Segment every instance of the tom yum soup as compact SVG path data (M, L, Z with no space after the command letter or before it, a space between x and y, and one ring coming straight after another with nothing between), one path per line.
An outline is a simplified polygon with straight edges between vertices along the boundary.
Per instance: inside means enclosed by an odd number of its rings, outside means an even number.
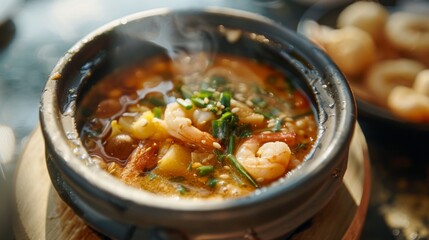
M282 177L300 164L311 149L316 138L317 128L313 112L308 100L301 91L291 84L290 78L278 70L256 61L243 58L220 55L209 61L188 61L192 59L204 59L202 53L191 58L187 57L174 61L166 57L156 57L133 66L117 70L95 84L82 100L79 106L78 120L83 123L81 138L91 157L98 159L102 168L129 185L161 195L195 198L234 198L243 196Z

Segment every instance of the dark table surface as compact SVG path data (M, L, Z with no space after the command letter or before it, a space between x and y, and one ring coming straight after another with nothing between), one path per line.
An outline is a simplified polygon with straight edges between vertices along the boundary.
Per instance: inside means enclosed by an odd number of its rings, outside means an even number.
M288 28L295 29L301 16L308 7L308 1L252 0L232 0L193 1L189 0L173 1L169 0L147 1L129 0L125 1L109 0L29 0L20 2L14 13L6 16L0 16L0 125L6 125L13 129L16 139L15 159L19 157L28 136L38 123L38 111L40 95L48 76L58 60L76 41L105 23L125 15L143 10L161 7L186 7L223 6L241 9L258 13L271 18ZM358 118L368 142L372 171L372 183L370 204L361 239L429 239L429 133L417 133L362 115ZM6 174L10 183L13 172L13 161L6 166ZM13 238L6 230L3 234L0 226L1 240L5 236ZM0 8L5 8L5 3L12 0L0 0ZM0 138L6 137L0 134Z

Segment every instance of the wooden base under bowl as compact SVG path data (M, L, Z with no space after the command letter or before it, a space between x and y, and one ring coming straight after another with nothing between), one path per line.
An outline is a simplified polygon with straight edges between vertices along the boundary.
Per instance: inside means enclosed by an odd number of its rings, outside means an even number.
M17 166L15 180L15 193L16 213L14 217L14 230L16 239L101 239L100 235L91 230L59 197L51 183L45 163L44 147L43 138L39 126L31 136L25 149L22 154ZM288 239L310 239L317 235L319 239L358 239L361 231L366 214L368 205L370 188L370 166L366 142L361 129L357 126L351 145L347 170L340 188L331 201L319 213L289 236Z

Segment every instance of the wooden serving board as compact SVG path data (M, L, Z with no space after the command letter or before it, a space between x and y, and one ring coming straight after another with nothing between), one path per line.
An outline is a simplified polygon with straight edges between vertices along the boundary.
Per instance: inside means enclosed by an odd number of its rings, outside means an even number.
M50 180L46 166L44 152L44 143L40 128L37 128L31 136L17 166L15 177L15 195L16 213L14 217L14 232L17 240L28 239L100 239L99 235L90 229L60 198L53 187ZM362 228L368 206L370 187L370 168L366 143L362 132L358 126L355 132L350 151L348 167L343 180L344 183L328 205L317 214L306 224L295 232L289 239L314 239L316 235L318 239L358 239Z

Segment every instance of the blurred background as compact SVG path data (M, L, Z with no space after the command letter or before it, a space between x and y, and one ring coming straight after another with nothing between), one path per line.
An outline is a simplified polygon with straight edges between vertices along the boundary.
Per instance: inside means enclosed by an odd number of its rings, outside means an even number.
M329 0L324 1L306 0L215 0L147 1L129 0L125 1L105 0L0 0L0 182L0 239L13 239L11 213L12 200L13 176L17 161L31 133L38 125L38 110L40 96L46 80L56 63L73 44L87 34L104 24L125 15L148 9L163 7L185 8L192 7L219 6L235 8L258 13L270 18L288 28L296 30L299 22L304 15L317 14L329 7L351 3L353 1ZM421 131L401 126L393 125L369 116L362 115L358 118L368 142L372 171L372 183L370 203L361 239L429 239L429 131ZM378 1L387 6L418 4L429 4L427 1L393 1Z

